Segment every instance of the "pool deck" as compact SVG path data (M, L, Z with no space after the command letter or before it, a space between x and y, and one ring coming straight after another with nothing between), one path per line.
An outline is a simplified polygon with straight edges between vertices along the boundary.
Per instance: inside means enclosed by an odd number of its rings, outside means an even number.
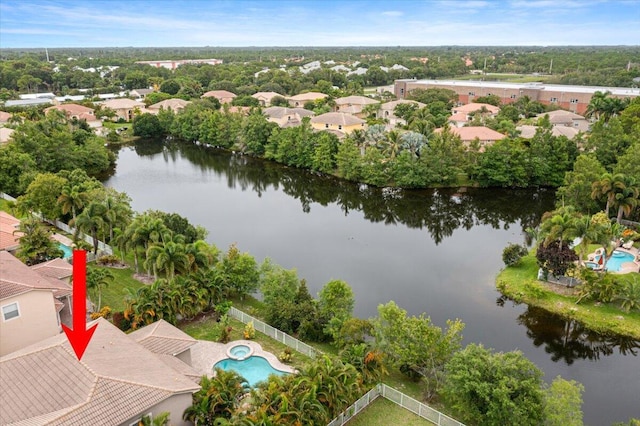
M208 341L200 340L191 348L191 366L201 374L209 377L213 376L213 366L218 362L229 357L227 354L228 349L237 345L245 345L250 347L253 351L253 355L265 358L275 369L290 373L295 373L295 369L279 361L275 355L262 349L261 345L253 341L247 340L236 340L226 344Z
M52 238L62 244L67 246L68 247L72 247L73 245L73 241L69 238L63 235L58 233L53 233Z

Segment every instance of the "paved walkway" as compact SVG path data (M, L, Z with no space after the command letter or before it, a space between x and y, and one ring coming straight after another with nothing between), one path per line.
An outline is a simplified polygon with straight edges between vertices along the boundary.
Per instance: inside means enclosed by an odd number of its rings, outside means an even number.
M275 355L262 349L261 345L253 341L247 340L238 340L225 344L215 342L199 340L195 345L191 347L191 365L199 374L211 377L213 374L213 365L220 361L229 357L227 351L232 347L240 344L249 346L252 350L252 355L260 356L268 360L273 367L279 370L295 374L295 370L289 366L280 362Z

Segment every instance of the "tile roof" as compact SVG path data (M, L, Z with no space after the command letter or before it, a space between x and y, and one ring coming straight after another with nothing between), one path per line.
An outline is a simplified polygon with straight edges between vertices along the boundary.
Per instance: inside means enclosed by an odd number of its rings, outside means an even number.
M4 299L36 289L40 289L51 290L54 297L61 297L66 296L72 293L71 287L67 284L61 281L44 276L26 266L18 259L6 251L0 251L0 299Z
M214 97L219 99L224 98L233 98L237 97L237 95L231 92L224 90L213 90L205 93L200 97Z
M55 110L64 112L68 115L78 115L84 113L93 114L94 109L80 105L71 103L72 104L63 104L49 107L44 110L46 113L52 110Z
M552 126L552 136L558 137L559 136L564 136L569 139L573 139L579 132L579 130L572 127L562 126ZM527 139L530 139L534 137L539 126L527 125L516 126L516 130L520 131L520 137Z
M279 96L284 98L285 96L280 94L276 92L257 92L257 93L250 95L254 98L258 99L262 99L270 101L274 97Z
M272 106L274 107L265 108L262 112L266 115L273 118L280 118L284 117L288 115L297 115L301 117L314 116L315 114L314 112L303 108L290 108L278 106Z
M170 108L175 111L183 108L192 102L181 99L175 98L171 99L167 99L157 103L151 105L146 108L153 110L158 110L162 108L166 110Z
M505 138L505 135L486 127L478 126L471 127L463 127L459 128L455 127L451 127L451 132L461 137L461 141L471 141L477 138L482 141L496 141Z
M175 394L194 392L200 388L193 380L168 365L104 319L99 319L97 328L82 360L78 361L64 333L50 338L0 358L0 407L0 424L75 424L79 425L98 424L119 424L138 414L143 413L154 405Z
M295 101L306 101L326 98L328 95L318 92L305 92L307 93L303 93L292 96L288 98L287 99Z
M412 103L413 104L417 104L418 108L420 109L426 106L426 104L417 101L401 99L401 100L392 101L382 104L380 108L383 110L391 110L393 111L397 105L402 104Z
M569 111L563 110L555 110L557 111L552 111L539 114L535 117L541 118L548 115L551 124L566 123L570 123L574 120L586 120L584 116Z
M67 278L71 276L73 272L73 268L71 264L64 259L60 258L56 258L46 262L31 266L30 269L36 271L42 275L52 278L57 279L62 279Z
M330 124L347 126L360 124L365 123L365 121L352 115L336 112L330 112L311 118L311 123L325 123Z
M11 135L16 131L13 129L4 127L0 127L0 142L2 143L6 143L10 141Z
M17 232L14 234L20 223L20 221L14 217L4 211L0 211L0 250L4 250L12 248L19 246L19 238L21 237L22 233Z
M8 122L12 116L13 115L9 113L4 111L0 111L0 122L5 123L3 122Z
M464 113L469 114L481 110L483 107L487 109L489 113L493 114L497 114L500 110L500 108L490 104L482 103L470 103L468 104L452 108L453 113Z
M170 355L174 356L183 352L195 344L197 341L187 334L163 320L159 320L149 325L130 333L129 336L153 353L160 354Z
M132 109L137 107L140 108L144 108L145 104L141 102L136 101L126 98L116 98L118 99L113 99L105 101L102 105L109 108L116 110L121 109Z
M354 96L349 96L335 99L335 103L338 105L366 105L379 103L379 101L364 96L360 96L352 95Z

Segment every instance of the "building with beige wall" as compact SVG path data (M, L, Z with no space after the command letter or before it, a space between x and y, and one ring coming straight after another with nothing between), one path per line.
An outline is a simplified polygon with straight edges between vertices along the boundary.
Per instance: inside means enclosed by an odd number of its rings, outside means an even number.
M324 99L328 97L326 94L318 92L308 92L295 95L287 98L291 107L303 107L306 102L319 100Z
M341 112L350 114L360 118L364 118L365 112L365 108L369 105L373 105L380 104L380 102L376 100L363 96L352 95L354 96L349 96L335 99L336 108L336 112Z
M291 108L275 106L274 107L270 107L263 110L264 115L266 116L268 121L276 123L281 128L300 126L304 117L312 117L316 114L314 112L303 108Z
M312 127L317 130L326 130L338 132L337 135L346 135L357 129L364 129L366 122L363 120L352 115L338 112L330 112L332 113L327 113L311 118L310 122Z
M453 90L458 96L458 101L464 104L470 103L479 97L493 95L498 96L502 104L507 104L515 102L526 95L533 101L537 101L545 105L555 105L563 109L579 114L584 115L590 102L591 98L596 91L605 92L609 91L612 97L621 98L634 98L640 96L640 89L636 88L603 87L593 86L577 86L536 83L512 83L481 81L455 80L427 80L401 79L394 82L394 95L400 99L406 99L412 90L418 89L439 88Z
M230 103L238 96L231 92L224 90L214 90L204 93L200 98L205 98L210 97L215 98L222 104Z
M391 130L397 127L406 125L406 121L402 118L395 116L395 109L398 105L403 104L411 104L415 105L416 109L423 109L426 105L420 102L415 101L411 100L401 99L397 100L388 102L381 104L376 114L377 118L384 119L387 130Z
M104 108L108 108L114 111L116 115L115 119L122 119L128 122L132 121L136 113L142 113L146 112L144 103L136 101L126 98L119 98L105 101L102 105Z

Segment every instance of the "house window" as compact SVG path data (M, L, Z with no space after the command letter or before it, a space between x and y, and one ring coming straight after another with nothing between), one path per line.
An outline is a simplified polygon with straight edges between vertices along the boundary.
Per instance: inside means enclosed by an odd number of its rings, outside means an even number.
M327 124L329 123L325 124L325 128L329 128L329 124Z
M400 88L400 94L403 95L404 95L404 88Z
M342 125L338 125L338 129L341 130L342 130Z
M511 95L510 96L511 99L516 99L517 95L513 94Z
M559 100L558 99L557 97L551 97L550 102L555 103Z
M18 304L19 303L15 302L13 303L8 305L2 306L2 312L4 320L4 321L8 321L9 320L20 316Z
M576 104L578 103L578 99L574 99L576 98L570 100L571 105L572 104Z
M475 93L473 92L468 92L468 95L471 96L475 96Z

